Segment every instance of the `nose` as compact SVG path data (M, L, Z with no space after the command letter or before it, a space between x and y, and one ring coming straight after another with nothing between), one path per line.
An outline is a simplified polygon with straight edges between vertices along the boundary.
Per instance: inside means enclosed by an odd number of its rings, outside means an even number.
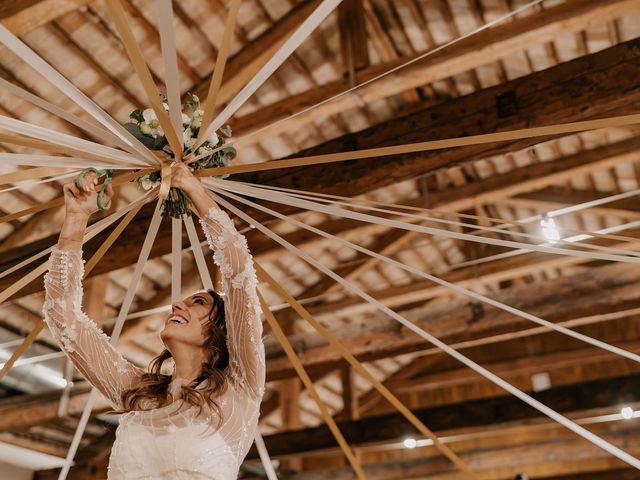
M179 311L184 311L186 310L185 305L181 302L173 302L172 305L172 312Z

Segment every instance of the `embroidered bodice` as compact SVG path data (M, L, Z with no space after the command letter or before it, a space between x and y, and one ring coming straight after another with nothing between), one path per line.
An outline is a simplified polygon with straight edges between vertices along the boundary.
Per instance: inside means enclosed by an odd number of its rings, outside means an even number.
M219 418L214 409L191 407L179 400L165 406L143 411L129 412L121 416L109 464L109 480L158 479L195 479L228 480L237 478L239 466L250 447L256 431L265 378L264 346L261 339L262 329L256 292L256 276L245 238L236 229L226 213L214 206L201 221L209 246L214 252L214 260L222 271L230 360L228 370L228 389L217 400L224 420L218 429ZM144 371L129 362L109 343L109 339L82 310L82 288L83 268L82 251L55 249L51 255L49 272L45 276L46 295L43 311L45 320L59 344L87 380L109 399L114 409L121 409L121 394L136 383ZM180 379L171 382L170 391L172 398L179 398Z

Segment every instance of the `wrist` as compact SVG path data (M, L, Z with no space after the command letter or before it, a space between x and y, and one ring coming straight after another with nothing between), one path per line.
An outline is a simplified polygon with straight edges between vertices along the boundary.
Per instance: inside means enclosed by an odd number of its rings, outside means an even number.
M65 216L65 221L70 221L74 223L80 223L87 224L90 217L90 215L84 212L72 211L66 211Z

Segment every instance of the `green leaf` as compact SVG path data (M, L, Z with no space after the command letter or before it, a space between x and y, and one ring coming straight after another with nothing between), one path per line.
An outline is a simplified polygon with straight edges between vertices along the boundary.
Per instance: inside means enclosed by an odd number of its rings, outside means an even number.
M139 122L145 121L144 120L143 113L141 109L135 109L129 116L129 118L133 119Z

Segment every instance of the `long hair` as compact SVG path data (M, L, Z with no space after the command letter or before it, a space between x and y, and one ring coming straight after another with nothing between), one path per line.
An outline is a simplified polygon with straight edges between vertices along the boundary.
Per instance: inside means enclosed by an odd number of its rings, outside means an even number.
M202 371L199 377L190 384L182 386L182 401L199 408L199 414L205 405L213 409L217 414L219 420L217 428L221 426L223 420L220 406L216 402L216 398L225 392L228 386L225 371L229 364L229 354L227 346L227 334L224 301L218 293L212 290L207 290L213 299L213 304L208 316L208 320L204 326L207 330L205 345L208 354L207 360L202 366ZM166 402L172 377L161 373L164 362L172 357L171 351L165 349L151 361L148 373L144 374L138 384L122 394L122 413L137 410L150 410ZM203 380L208 380L203 388L196 388Z

